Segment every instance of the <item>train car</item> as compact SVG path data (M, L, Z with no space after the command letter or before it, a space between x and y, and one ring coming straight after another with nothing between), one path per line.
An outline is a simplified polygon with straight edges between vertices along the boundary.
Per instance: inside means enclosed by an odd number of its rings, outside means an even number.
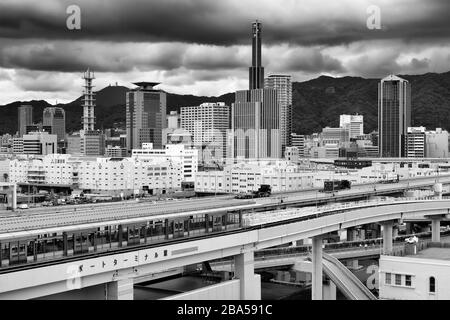
M347 180L334 180L330 181L324 181L324 187L323 192L331 192L340 190L349 189L351 188L351 182Z
M50 259L62 259L67 257L105 252L115 249L133 246L141 246L160 243L181 238L202 236L207 234L227 231L242 227L242 210L235 208L226 210L218 210L207 214L177 213L142 217L133 219L104 222L100 222L49 228L38 230L21 231L10 233L0 233L0 271L18 265L43 261Z

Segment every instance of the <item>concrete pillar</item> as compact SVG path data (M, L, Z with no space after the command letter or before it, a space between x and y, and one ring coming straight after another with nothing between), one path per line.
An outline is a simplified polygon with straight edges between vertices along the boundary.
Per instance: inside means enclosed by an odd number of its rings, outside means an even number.
M131 279L118 279L120 280L113 281L106 284L105 293L107 301L108 300L133 300L134 298L133 280Z
M14 184L13 188L12 199L12 210L15 211L16 211L17 207L17 184Z
M442 183L435 183L434 185L434 189L435 197L438 199L442 199L443 188Z
M360 229L359 241L360 240L365 240L366 236L366 230L362 228L363 229Z
M347 237L348 237L347 233L347 229L343 229L345 230L339 230L338 232L340 239L340 241L347 241Z
M240 278L240 300L260 300L261 298L260 293L262 291L257 289L260 288L260 283L256 283L255 279L254 268L254 252L247 252L235 256L235 277Z
M277 281L283 281L283 271L277 271L276 278Z
M284 276L283 281L288 282L292 281L291 280L291 276L289 271L285 271L284 274Z
M348 228L350 229L347 229L347 241L357 241L357 237L358 233L356 229L352 228Z
M323 268L322 263L322 240L321 236L317 236L312 239L312 300L320 300L323 298L322 287L322 272Z
M393 238L394 238L398 237L398 233L399 231L398 226L393 226Z
M355 270L359 269L359 263L358 259L350 259L352 260L347 260L347 263L346 264L349 269L353 269Z
M406 234L412 234L413 232L413 224L409 222L407 222L406 225Z
M383 228L383 254L391 254L393 249L393 223L394 222L390 221L389 222L385 222L382 224Z
M440 242L440 218L432 218L431 220L432 238L432 242Z
M323 300L336 300L336 286L330 279L323 284Z

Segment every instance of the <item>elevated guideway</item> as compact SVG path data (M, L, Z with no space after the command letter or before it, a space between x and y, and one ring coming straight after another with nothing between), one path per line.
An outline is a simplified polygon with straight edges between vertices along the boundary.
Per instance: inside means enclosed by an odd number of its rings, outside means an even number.
M450 199L418 200L398 199L394 201L372 201L338 204L316 208L293 208L286 210L248 213L245 218L234 213L227 219L217 220L220 228L207 223L205 232L205 220L196 220L191 225L190 233L179 233L178 228L166 229L169 233L160 233L147 236L149 232L135 233L133 228L128 231L128 238L117 237L116 229L112 228L113 236L105 235L111 245L103 243L106 230L97 230L98 224L91 225L93 235L97 240L87 243L84 239L82 243L86 250L80 253L72 252L65 256L65 239L57 235L49 240L59 245L50 247L52 258L41 260L33 260L33 241L43 241L39 236L25 245L24 258L32 260L0 269L0 298L30 298L41 296L44 291L48 295L69 290L68 284L74 271L81 287L86 287L114 282L116 290L127 288L134 277L154 273L159 273L174 268L234 256L237 278L241 280L241 299L254 299L255 283L253 278L254 264L253 251L287 244L302 239L313 238L313 255L317 248L322 248L321 236L328 233L371 223L384 223L383 234L383 253L392 250L392 224L397 221L410 218L438 216L442 219L449 219ZM153 216L144 216L140 228L145 231L153 229L151 222ZM0 233L0 244L18 245L10 237ZM189 212L175 218L191 217ZM48 228L40 231L47 234ZM433 233L440 228L433 227ZM68 248L72 250L73 241Z
M373 184L355 185L349 190L342 190L331 193L324 193L317 190L307 190L282 194L275 194L267 198L250 199L246 200L235 199L231 196L224 196L175 201L147 202L140 203L132 202L122 202L103 204L90 204L75 206L64 206L29 209L7 214L0 214L0 234L21 231L27 231L48 228L59 228L97 222L99 223L137 218L146 218L158 215L184 213L202 213L236 210L255 210L259 211L280 209L288 207L298 207L331 202L349 201L353 199L366 199L371 196L386 195L408 189L432 187L438 179L441 184L450 183L450 175L417 178L390 184Z
M326 253L323 253L323 271L333 282L346 297L351 300L378 300L363 283L346 267L336 258Z

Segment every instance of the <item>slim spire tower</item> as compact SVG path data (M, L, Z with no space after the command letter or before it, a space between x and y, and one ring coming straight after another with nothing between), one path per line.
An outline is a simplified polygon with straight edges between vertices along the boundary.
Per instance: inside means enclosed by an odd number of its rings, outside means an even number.
M95 107L95 101L94 94L92 90L93 86L91 81L95 78L93 73L89 69L84 73L83 78L85 81L84 89L83 108L83 116L82 120L83 124L83 130L88 131L94 131L95 119L94 111Z
M264 69L261 65L261 23L256 20L252 25L252 36L253 34L252 43L252 65L249 69L249 89L260 89L264 88Z

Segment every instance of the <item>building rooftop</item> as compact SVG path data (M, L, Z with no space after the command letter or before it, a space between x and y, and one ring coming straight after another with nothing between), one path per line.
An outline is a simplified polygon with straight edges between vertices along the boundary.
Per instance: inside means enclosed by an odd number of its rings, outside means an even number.
M446 260L450 261L450 248L435 248L431 247L420 251L415 255L407 255L407 257L414 258L432 259L439 260Z
M136 82L132 83L144 89L153 89L153 87L158 85L161 83L157 82Z

